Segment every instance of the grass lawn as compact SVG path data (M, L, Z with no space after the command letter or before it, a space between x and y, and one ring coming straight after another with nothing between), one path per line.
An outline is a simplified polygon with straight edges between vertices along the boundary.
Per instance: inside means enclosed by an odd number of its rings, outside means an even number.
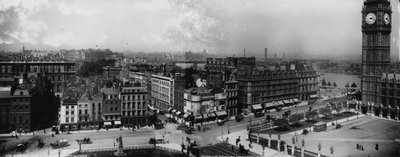
M267 133L271 132L273 134L284 134L298 130L302 130L308 128L309 128L314 124L318 122L323 121L327 123L333 122L337 120L342 119L356 115L355 113L351 112L343 112L339 114L335 114L328 117L323 117L310 120L303 121L299 123L295 124L290 124L288 127L280 128L267 129L267 130L260 131L260 133Z
M400 123L398 122L374 118L374 117L365 116L365 117L360 118L342 123L343 127L339 129L330 128L326 131L318 132L311 132L306 135L298 135L298 143L295 145L300 146L300 140L305 139L305 149L316 152L318 143L321 143L322 147L322 152L325 156L330 154L329 147L333 146L335 151L334 152L335 157L340 156L348 157L349 155L352 157L364 157L368 156L373 157L385 157L398 156L400 148L400 143L394 141L400 138ZM293 135L289 134L282 135L282 140L290 142ZM363 146L365 150L357 150L356 147L357 143ZM379 150L375 149L376 144L379 144Z

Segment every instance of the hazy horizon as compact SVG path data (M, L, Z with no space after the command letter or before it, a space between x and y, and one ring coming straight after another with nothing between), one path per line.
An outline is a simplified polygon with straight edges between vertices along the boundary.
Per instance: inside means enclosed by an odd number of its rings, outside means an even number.
M0 0L0 50L11 51L21 50L24 43L28 49L43 49L52 50L67 49L108 48L115 51L150 52L180 52L189 51L196 52L205 50L212 54L222 54L241 55L244 49L250 53L263 54L264 48L268 48L269 56L273 57L274 52L281 56L283 52L287 54L306 54L310 56L356 56L361 55L361 10L363 0L304 0L300 1L292 0L254 0L250 1L228 0L212 0L208 1L192 0L162 0L112 1L102 0L98 1L88 0L56 0L52 1L46 0L19 1L14 0ZM398 58L400 33L399 20L400 9L399 0L391 0L393 13L391 56Z

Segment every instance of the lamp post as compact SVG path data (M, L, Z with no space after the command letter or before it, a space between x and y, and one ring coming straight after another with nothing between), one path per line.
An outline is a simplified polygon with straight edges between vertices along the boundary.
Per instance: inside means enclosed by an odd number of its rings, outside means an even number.
M59 147L58 153L58 157L60 157L61 151L61 149Z
M318 143L318 157L322 156L321 155L321 152L320 154L322 146L321 143Z

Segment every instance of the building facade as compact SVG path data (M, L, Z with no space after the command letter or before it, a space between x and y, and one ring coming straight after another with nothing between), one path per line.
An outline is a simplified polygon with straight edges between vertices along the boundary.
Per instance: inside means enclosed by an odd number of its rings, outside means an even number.
M302 101L304 101L312 99L314 97L319 97L318 93L319 89L318 85L319 81L319 74L315 64L313 64L310 66L309 66L305 64L296 64L296 69L297 75L299 79L298 90L299 88L299 99Z
M101 109L102 113L102 120L105 127L116 127L121 126L121 102L119 96L119 89L115 88L116 87L112 87L110 88L102 88L101 91L103 95L102 96L102 105Z
M102 119L102 114L101 109L102 103L102 99L101 97L96 95L91 95L90 93L86 93L82 95L82 97L77 101L78 111L78 128L81 129L97 129L101 125Z
M0 61L0 73L5 74L16 76L24 75L25 79L26 79L33 75L37 77L38 73L45 73L51 80L52 88L55 93L63 93L66 89L66 85L70 80L75 78L75 63L61 60L62 59L51 59L47 58L31 57L33 58L19 59L15 58L16 60L9 61L5 60Z
M151 120L150 121L151 116L148 110L148 101L149 97L148 92L146 86L143 85L139 83L137 83L131 84L127 83L123 85L122 84L120 93L121 103L121 114L122 124L125 126L130 126L130 127L139 125L141 126L149 124Z
M173 108L174 106L174 80L172 77L168 77L157 75L152 75L151 80L151 88L152 104L157 108L162 111L168 111L169 108Z
M200 88L194 88L186 89L184 95L185 106L184 107L184 113L195 115L205 114L215 110L214 109L215 105L214 104L214 94L212 93L212 89L207 89L203 87L198 87Z
M391 31L391 6L389 0L367 0L363 2L362 15L362 77L361 81L362 101L366 102L377 103L381 103L380 95L382 91L380 91L380 85L379 80L384 72L388 72L390 64L390 47L391 37L390 39Z
M0 87L0 133L9 133L12 131L25 132L29 132L34 130L39 129L40 123L39 117L40 112L35 108L39 109L42 104L40 98L41 100L40 92L38 88L27 85L22 85L13 91L10 87Z
M240 67L237 73L238 89L238 112L241 113L241 110L246 110L250 111L253 105L261 105L266 107L266 103L275 102L280 106L283 106L284 104L278 104L285 101L290 101L294 99L298 99L299 95L298 82L299 81L297 73L294 66L290 65L284 65L264 67L250 68Z
M399 108L400 106L400 74L390 73L383 73L382 76L379 81L380 83L380 87L381 95L380 100L381 104L385 106L389 106L395 108Z
M230 115L236 115L237 113L237 107L238 99L237 101L238 93L238 89L237 85L238 83L235 78L235 75L232 74L229 79L225 84L226 96L226 110L229 116Z
M78 128L77 121L78 123L78 109L77 98L75 97L67 97L62 99L61 104L59 115L59 122L61 129L61 130L68 131L77 130Z

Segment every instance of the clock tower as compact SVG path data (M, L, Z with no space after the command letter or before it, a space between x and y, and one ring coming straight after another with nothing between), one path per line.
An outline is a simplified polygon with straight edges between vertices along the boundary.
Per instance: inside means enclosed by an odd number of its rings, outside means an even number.
M389 0L365 0L363 4L362 13L362 76L361 81L362 101L366 102L381 103L380 94L380 85L378 81L382 76L382 72L388 72L390 64L390 44L391 40L390 36L391 32L391 6Z

